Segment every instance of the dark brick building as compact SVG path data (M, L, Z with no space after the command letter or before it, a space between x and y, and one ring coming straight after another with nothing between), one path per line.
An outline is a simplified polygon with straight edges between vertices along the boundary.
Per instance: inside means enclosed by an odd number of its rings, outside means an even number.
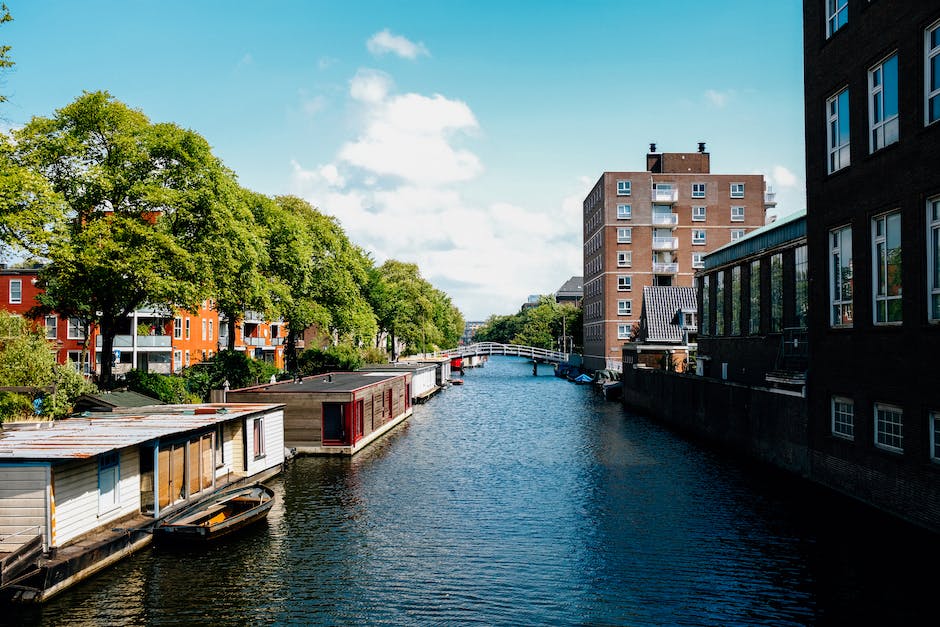
M804 4L804 47L808 249L811 264L809 329L812 360L809 375L811 475L824 484L935 530L940 529L940 382L934 358L940 345L940 2L918 0L807 0Z

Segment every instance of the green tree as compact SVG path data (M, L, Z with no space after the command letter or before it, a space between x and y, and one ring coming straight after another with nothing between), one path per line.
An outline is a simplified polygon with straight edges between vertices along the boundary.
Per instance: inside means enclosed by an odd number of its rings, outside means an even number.
M8 69L14 65L10 55L11 46L7 45L0 45L0 70ZM0 3L0 25L12 21L12 17L5 3ZM4 102L8 99L0 92L0 103Z
M198 134L169 123L152 124L144 114L115 100L106 92L87 92L49 118L37 117L13 133L13 144L6 140L5 160L14 166L14 173L0 192L2 226L0 233L9 244L52 262L39 273L44 305L61 312L81 310L97 325L102 339L101 386L111 386L111 356L118 325L143 303L192 310L211 293L214 275L229 268L216 268L220 247L229 245L219 239L234 218L228 204L233 175L213 156L207 142ZM43 193L39 218L29 216L35 209L25 188L31 185Z
M61 418L71 413L73 401L81 394L95 391L95 387L86 381L73 367L56 363L54 345L45 338L43 332L23 317L0 311L0 387L30 387L45 388L49 391L42 399L41 414L47 418ZM31 405L19 403L14 399L7 398L1 405L9 409L20 407L27 410ZM21 416L0 415L0 419Z

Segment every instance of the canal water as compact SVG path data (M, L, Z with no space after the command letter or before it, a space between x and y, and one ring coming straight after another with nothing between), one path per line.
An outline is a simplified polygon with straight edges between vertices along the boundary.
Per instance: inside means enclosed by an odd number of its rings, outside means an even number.
M149 547L40 607L7 611L0 620L17 625L278 625L705 625L924 624L935 619L932 579L916 573L932 571L937 562L936 538L802 483L719 453L603 399L591 389L554 377L548 365L533 378L531 364L519 358L493 357L484 367L466 370L464 386L452 386L421 406L403 426L353 459L295 458L273 483L278 500L265 523L221 545L183 551Z

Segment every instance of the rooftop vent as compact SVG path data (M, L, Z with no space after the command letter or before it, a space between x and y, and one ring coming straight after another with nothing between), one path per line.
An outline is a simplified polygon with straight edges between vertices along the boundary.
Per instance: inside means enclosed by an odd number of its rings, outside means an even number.
M698 145L698 152L700 153L704 153L705 151L705 142L699 142Z
M649 145L650 153L655 153L656 151L656 143L650 143Z

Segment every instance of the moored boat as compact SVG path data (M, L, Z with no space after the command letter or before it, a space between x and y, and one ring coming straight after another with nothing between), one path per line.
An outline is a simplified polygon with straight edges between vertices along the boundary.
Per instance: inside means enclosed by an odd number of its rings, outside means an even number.
M228 535L266 517L274 502L274 492L262 484L247 485L223 490L205 500L185 508L160 521L154 528L155 539L202 541L211 540Z

